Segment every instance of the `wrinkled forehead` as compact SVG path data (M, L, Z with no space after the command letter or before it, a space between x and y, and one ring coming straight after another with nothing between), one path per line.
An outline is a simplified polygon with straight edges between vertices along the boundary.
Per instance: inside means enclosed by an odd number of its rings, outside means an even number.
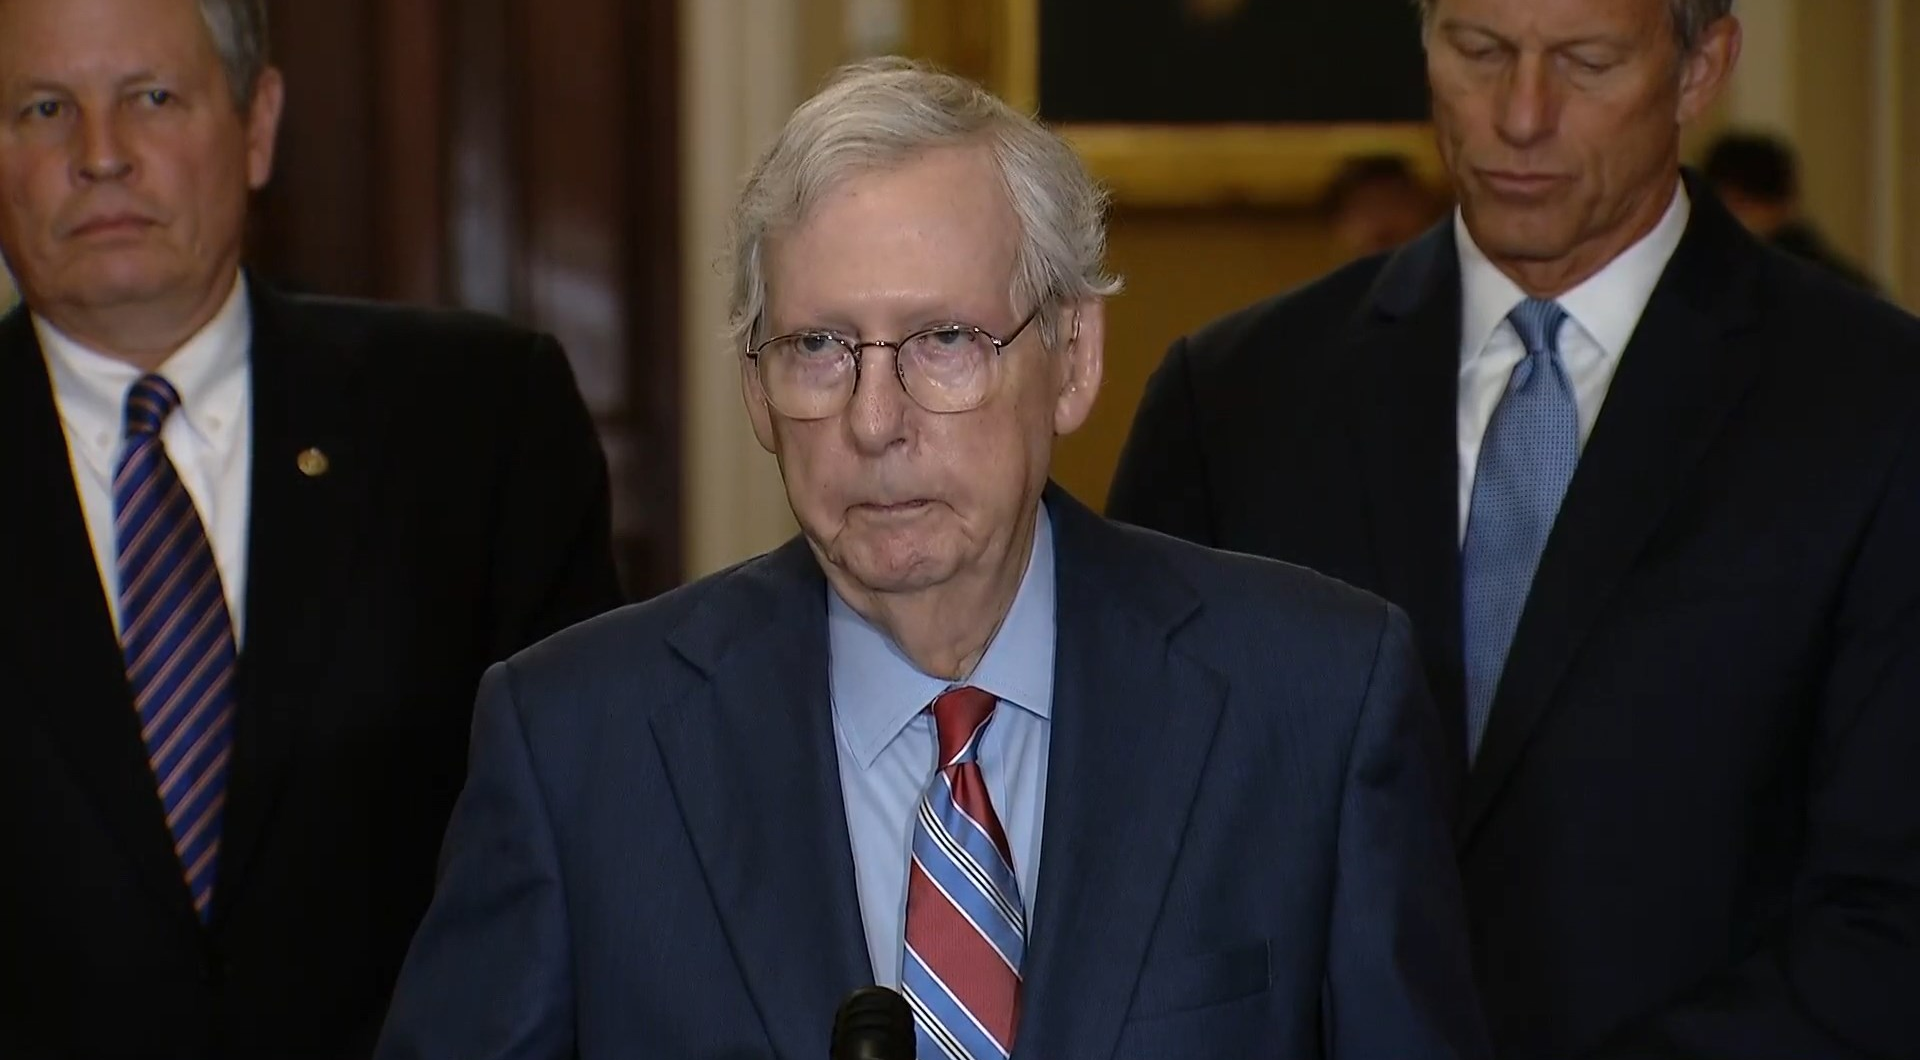
M1555 42L1596 38L1619 38L1642 39L1651 36L1671 36L1674 28L1672 0L1433 0L1431 7L1433 26L1478 28L1516 38L1531 37Z
M1005 315L1022 232L991 151L970 147L932 149L894 165L852 171L830 185L795 222L769 235L765 259L770 313L778 320L792 314L939 311Z
M0 0L0 86L15 92L28 85L81 87L119 84L154 78L177 80L221 76L217 50L197 0Z

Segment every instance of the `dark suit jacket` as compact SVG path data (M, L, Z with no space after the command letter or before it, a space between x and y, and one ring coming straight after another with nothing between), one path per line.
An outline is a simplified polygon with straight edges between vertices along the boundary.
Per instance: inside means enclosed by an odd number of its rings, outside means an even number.
M254 284L252 356L254 421L246 616L224 842L209 927L196 920L148 764L40 350L23 311L0 320L0 494L10 499L0 527L0 668L6 692L0 702L0 851L0 1056L167 1058L365 1057L411 934L430 897L434 859L462 777L473 695L484 667L559 627L616 605L604 462L562 354L551 340L474 316L284 298ZM295 456L315 446L331 458L324 476L303 475Z
M1693 218L1626 351L1546 546L1465 795L1458 837L1482 992L1502 1057L1674 1057L1751 1060L1920 1056L1920 353L1920 325L1893 309L1754 242L1696 181ZM1150 385L1112 491L1111 514L1214 545L1294 560L1377 591L1410 611L1452 746L1465 758L1455 447L1461 278L1449 223L1393 256L1357 263L1299 291L1247 309L1175 344Z
M1042 1060L1355 1057L1435 1058L1483 1056L1453 867L1429 765L1437 744L1404 617L1367 596L1292 567L1211 552L1105 522L1054 490L1058 642L1044 838L1015 1056ZM824 1057L835 1006L872 976L862 931L829 696L826 585L807 545L800 541L685 589L580 626L491 671L477 712L471 777L453 818L440 887L409 958L378 1055L385 1060L556 1060L568 1056L699 1060Z

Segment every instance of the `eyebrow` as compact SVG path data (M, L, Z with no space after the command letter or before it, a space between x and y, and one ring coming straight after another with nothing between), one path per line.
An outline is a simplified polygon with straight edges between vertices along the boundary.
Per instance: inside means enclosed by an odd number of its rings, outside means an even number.
M60 80L43 77L32 77L7 87L8 94L37 93L41 92L74 95L73 81ZM143 69L119 78L114 85L116 91L124 91L137 85L165 79L160 72L150 69Z

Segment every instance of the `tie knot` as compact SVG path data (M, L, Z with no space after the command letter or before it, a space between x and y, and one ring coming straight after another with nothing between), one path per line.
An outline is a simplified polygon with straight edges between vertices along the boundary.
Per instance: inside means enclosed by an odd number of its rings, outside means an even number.
M1558 354L1557 338L1561 326L1568 318L1568 313L1555 301L1536 299L1526 299L1513 309L1508 317L1529 355Z
M951 689L937 697L930 708L936 727L941 769L972 760L977 750L977 737L992 714L998 699L991 694L970 685Z
M164 378L155 374L148 374L141 377L130 390L126 402L124 424L125 437L151 436L158 434L166 419L180 404L180 397L172 385Z

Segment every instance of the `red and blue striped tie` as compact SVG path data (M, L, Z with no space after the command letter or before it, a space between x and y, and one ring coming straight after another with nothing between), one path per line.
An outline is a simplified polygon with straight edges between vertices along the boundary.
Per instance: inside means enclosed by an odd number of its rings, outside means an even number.
M1009 1056L1019 1016L1020 970L1027 924L1006 836L993 808L975 755L996 704L995 696L974 687L961 687L945 692L930 706L938 736L940 767L921 802L913 836L909 873L902 986L913 1009L921 1057L978 1060Z
M203 921L208 917L218 862L234 716L235 639L218 568L198 512L161 442L161 426L180 403L179 395L164 378L149 374L135 382L125 408L125 447L114 480L121 636L129 683L160 796L195 909Z

